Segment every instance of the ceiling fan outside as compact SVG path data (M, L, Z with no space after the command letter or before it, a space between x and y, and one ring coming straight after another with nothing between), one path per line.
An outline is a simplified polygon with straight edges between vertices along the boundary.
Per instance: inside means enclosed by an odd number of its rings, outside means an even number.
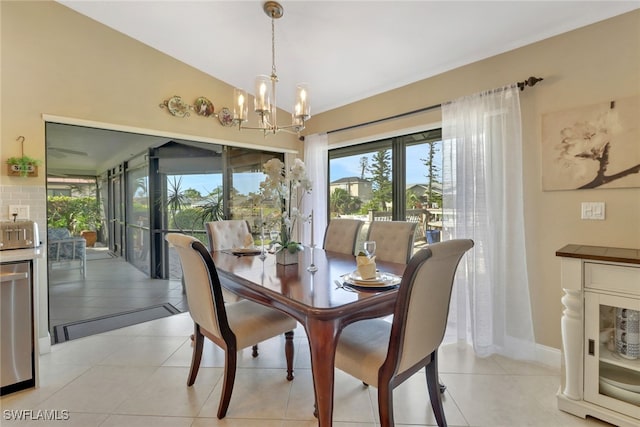
M54 157L59 158L63 158L67 156L68 155L83 156L84 157L88 156L88 153L84 151L74 150L62 148L51 147L47 147L47 151Z

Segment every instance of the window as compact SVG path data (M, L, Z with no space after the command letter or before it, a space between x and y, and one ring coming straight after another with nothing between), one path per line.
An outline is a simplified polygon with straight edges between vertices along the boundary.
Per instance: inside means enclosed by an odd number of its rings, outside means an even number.
M441 129L437 129L336 149L329 151L329 218L344 217L355 218L365 220L364 234L370 221L391 220L403 220L417 222L416 246L439 240L442 212L442 152Z

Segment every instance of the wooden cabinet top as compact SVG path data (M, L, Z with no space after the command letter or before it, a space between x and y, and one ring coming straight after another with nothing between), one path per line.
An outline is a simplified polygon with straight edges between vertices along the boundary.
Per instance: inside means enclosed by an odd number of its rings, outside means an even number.
M601 261L618 262L623 263L640 264L640 249L607 247L570 244L556 251L556 256L573 258L577 258Z

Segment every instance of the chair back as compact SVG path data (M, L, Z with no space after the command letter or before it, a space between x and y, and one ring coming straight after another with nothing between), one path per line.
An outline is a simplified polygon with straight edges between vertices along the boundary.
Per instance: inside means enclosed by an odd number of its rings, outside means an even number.
M245 220L219 220L221 221L206 222L205 227L209 241L209 247L211 251L216 251L224 249L229 249L243 247L245 238L250 232L250 228L248 222Z
M330 221L326 229L324 239L323 248L328 251L354 255L356 242L360 231L363 225L363 221L354 219L340 218L335 218Z
M189 312L194 322L210 333L221 338L230 330L227 319L220 281L213 261L206 247L196 238L179 233L168 233L166 239L176 250L179 256L182 268Z
M385 365L391 364L396 376L418 364L436 350L444 338L454 277L461 258L475 243L470 239L459 239L433 244L415 254L408 265L399 288L398 297L395 308L388 353Z
M411 258L413 253L413 248L417 223L413 222L399 221L372 221L369 226L367 240L371 240L376 241L376 260L407 264Z

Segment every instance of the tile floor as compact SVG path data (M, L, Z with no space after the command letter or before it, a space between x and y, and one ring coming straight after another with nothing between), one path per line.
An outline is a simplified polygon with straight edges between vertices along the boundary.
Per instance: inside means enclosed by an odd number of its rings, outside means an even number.
M106 251L103 257L99 255L99 250L89 253L93 248L88 248L87 275L84 280L78 269L57 269L50 272L49 279L49 311L51 336L54 326L76 321L143 308L159 304L170 303L180 311L187 311L188 307L180 280L167 280L151 279L145 274L121 258L111 258Z
M241 353L235 385L227 417L223 421L215 418L220 392L224 353L207 341L199 375L193 388L185 385L190 362L192 322L187 312L177 315L55 345L51 352L40 356L40 387L1 397L2 427L16 426L187 427L221 426L232 427L310 427L318 425L312 414L314 401L307 340L301 327L296 328L295 349L295 379L289 383L285 378L284 338L280 336L260 344L260 357L252 359L249 348ZM440 362L441 378L448 387L444 397L445 412L450 426L538 426L542 427L599 426L609 425L595 420L584 420L556 409L555 394L559 385L559 372L542 366L518 362L501 357L476 358L470 349L453 344L441 347ZM336 370L334 427L372 427L377 425L376 390L341 372ZM396 426L424 426L435 425L422 375L417 374L395 390ZM67 410L70 418L66 421L8 421L5 410Z

